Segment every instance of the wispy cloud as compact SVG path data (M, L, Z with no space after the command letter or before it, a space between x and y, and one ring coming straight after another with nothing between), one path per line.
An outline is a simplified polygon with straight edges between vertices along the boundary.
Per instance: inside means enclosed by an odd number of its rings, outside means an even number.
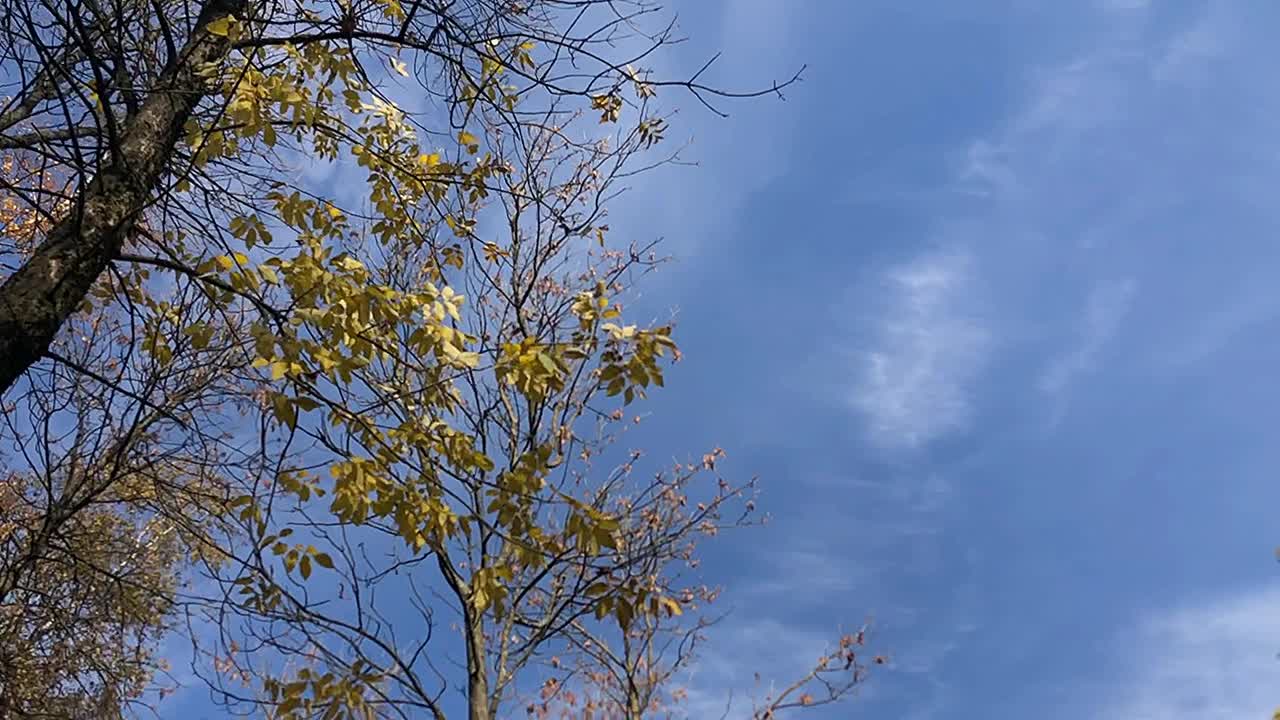
M709 631L710 639L681 681L688 698L681 704L679 717L735 720L751 716L752 705L791 685L813 669L819 656L831 650L841 634L857 631L865 620L870 629L868 645L862 649L864 662L869 662L872 655L884 653L890 657L890 667L873 666L867 677L842 702L800 713L814 720L843 718L868 712L875 714L885 700L911 720L925 720L944 707L951 688L935 674L948 655L956 651L977 626L957 615L949 633L908 641L890 628L900 630L918 621L913 610L905 609L863 618L826 630L807 627L800 617L777 618L756 614L731 615ZM905 707L894 702L890 694L902 688L904 679L917 690L914 698ZM809 686L815 695L821 695L820 686ZM928 687L922 693L920 683ZM797 588L810 589L798 583Z
M750 716L753 701L761 700L770 693L793 682L809 670L834 639L798 627L794 624L767 618L734 618L710 632L711 642L692 667L687 678L688 697L681 708L688 718L737 718Z
M1280 586L1273 586L1242 592L1202 604L1154 613L1140 622L1136 631L1116 639L1117 655L1130 670L1115 680L1115 690L1097 716L1101 720L1240 720L1244 718L1268 718L1280 704L1280 660L1276 659L1280 644Z
M1098 0L1099 5L1105 10L1116 12L1143 10L1147 9L1150 0Z
M1199 248L1212 241L1204 233L1232 233L1219 260L1207 256L1202 270L1217 272L1252 243L1257 258L1270 257L1269 244L1254 240L1246 221L1261 215L1248 187L1274 187L1274 171L1256 179L1257 168L1275 166L1256 151L1235 147L1271 145L1274 124L1255 124L1256 109L1276 105L1262 83L1242 85L1239 92L1225 92L1222 63L1239 31L1239 15L1229 3L1208 4L1187 21L1158 29L1152 4L1128 0L1098 0L1095 32L1070 59L1027 68L1024 95L999 128L971 141L959 153L952 191L972 204L977 219L962 239L994 278L1016 278L989 288L991 305L1000 311L988 321L1003 334L1058 348L1032 377L1058 419L1084 375L1104 369L1104 352L1130 314L1140 286L1145 308L1163 306L1180 313L1178 323L1148 322L1133 328L1153 339L1151 356L1134 360L1166 368L1203 359L1245 325L1275 312L1274 293L1231 285L1223 294L1184 308L1179 303L1187 288L1168 279L1192 253L1174 257L1179 248ZM1211 208L1226 202L1219 225L1210 231L1182 213L1184 207ZM1057 309L1077 303L1083 293L1086 297L1075 321L1057 322Z
M966 252L955 250L930 253L889 271L883 279L889 303L872 344L861 352L851 403L866 419L868 438L878 446L892 448L916 448L967 425L972 413L969 385L982 368L990 343L989 331L971 312L975 283L972 257Z
M1123 280L1099 285L1091 291L1080 323L1079 334L1076 344L1063 354L1053 358L1041 377L1039 384L1041 391L1058 396L1079 375L1095 369L1100 351L1115 334L1131 307L1138 283L1131 277Z
M872 578L875 572L870 568L852 565L843 555L808 547L797 546L772 549L765 549L759 562L761 570L753 581L746 585L742 594L749 598L755 597L769 601L796 597L796 587L803 587L808 596L821 599L845 596Z

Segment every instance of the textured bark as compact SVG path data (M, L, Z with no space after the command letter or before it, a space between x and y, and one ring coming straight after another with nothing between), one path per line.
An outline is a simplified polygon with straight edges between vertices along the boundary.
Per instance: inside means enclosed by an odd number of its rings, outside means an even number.
M468 720L489 720L493 717L486 665L488 658L485 648L483 626L483 613L475 609L468 603L464 611L465 635L467 646L467 659L468 681L467 691L468 709Z
M33 364L40 360L65 321L80 305L95 280L105 271L154 195L188 118L210 89L196 71L204 64L221 60L229 50L227 38L207 32L209 24L223 17L241 14L248 0L207 0L185 47L160 75L157 82L124 129L107 165L87 184L69 214L51 228L31 258L0 285L0 396Z

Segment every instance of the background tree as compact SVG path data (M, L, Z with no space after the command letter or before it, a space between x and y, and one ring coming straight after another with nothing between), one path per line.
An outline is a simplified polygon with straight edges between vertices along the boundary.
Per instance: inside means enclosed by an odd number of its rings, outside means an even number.
M227 486L217 474L233 467L229 462L211 463L220 454L216 427L210 422L197 432L189 424L205 405L219 402L228 387L225 373L235 368L223 349L209 346L198 352L179 342L170 353L141 360L129 357L128 329L107 315L71 321L72 336L49 350L58 362L35 371L5 406L3 459L6 473L0 483L0 717L114 717L126 708L157 700L144 697L163 665L156 653L160 639L168 631L186 557L208 552L206 540L228 500ZM199 305L188 302L175 322L198 317Z
M62 526L30 570L16 579L0 612L0 717L117 717L123 708L144 701L143 694L162 665L155 647L166 626L176 564L173 531L160 523L96 509L79 513ZM42 530L32 496L39 494L24 478L10 477L4 483L4 528L0 530L5 552L4 567L12 574L16 556L23 556Z
M13 444L12 494L25 499L0 601L23 609L28 585L69 583L61 566L86 524L138 528L135 538L170 537L200 572L188 575L168 549L135 585L152 603L138 632L162 630L166 610L189 617L202 669L229 708L282 717L451 715L460 696L469 718L564 711L637 718L677 703L676 683L709 620L698 613L717 594L696 580L697 539L753 521L751 489L713 476L718 452L655 473L616 441L630 421L623 410L663 381L666 364L677 357L670 324L630 324L621 315L633 282L662 260L650 246L613 240L604 213L628 176L660 162L667 119L654 103L663 87L679 86L700 99L723 95L692 80L663 81L642 69L647 55L675 38L648 3L616 0L434 1L101 0L82 4L12 3L0 21L0 45L12 97L0 113L0 146L13 154L4 184L9 274L0 288L0 391L6 391ZM863 679L855 632L789 690L762 701L761 714L838 699ZM332 163L339 183L310 182L303 169ZM117 698L137 696L137 680L123 684ZM456 652L460 678L445 661Z

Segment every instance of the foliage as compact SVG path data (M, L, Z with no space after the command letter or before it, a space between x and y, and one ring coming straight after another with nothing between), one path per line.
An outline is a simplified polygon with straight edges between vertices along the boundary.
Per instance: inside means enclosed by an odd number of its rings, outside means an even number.
M662 152L669 117L654 104L663 88L679 87L701 100L727 96L692 79L668 82L632 66L675 38L644 2L474 0L463 3L386 0L208 0L198 8L165 0L119 0L62 11L40 3L20 3L0 31L14 88L0 115L6 259L16 267L0 288L0 367L13 447L1 600L9 618L32 617L41 597L61 597L54 622L66 632L8 676L0 700L12 707L84 682L113 707L137 698L155 673L154 641L179 613L190 619L197 667L228 708L280 718L450 715L449 689L462 686L468 718L493 718L519 707L539 716L562 712L638 718L679 706L678 676L695 659L717 592L696 578L700 540L756 521L752 483L737 485L715 474L722 450L659 470L620 444L640 402L679 357L670 323L638 323L626 312L634 283L663 260L650 245L614 241L604 211L634 172L675 159ZM758 716L840 699L863 680L857 632L783 693L762 699ZM115 655L99 640L113 632L137 638L132 656ZM12 621L13 648L32 643L30 626ZM39 670L85 648L85 664L64 663L54 675ZM461 681L443 659L457 652Z

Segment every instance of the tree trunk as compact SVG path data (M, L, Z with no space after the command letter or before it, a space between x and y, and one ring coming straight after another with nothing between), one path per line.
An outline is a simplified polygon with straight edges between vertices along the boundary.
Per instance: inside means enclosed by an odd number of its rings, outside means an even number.
M468 709L468 720L490 720L492 716L488 685L486 650L484 640L483 613L474 609L468 601L464 619L467 624L466 632L468 683L467 691Z
M223 60L229 48L228 38L208 32L209 24L228 15L241 14L248 0L207 0L186 44L160 75L155 85L121 133L117 145L111 149L109 164L87 184L70 213L51 228L31 258L0 285L0 396L28 369L42 358L59 329L82 302L90 288L118 252L164 177L166 166L192 112L210 89L197 71L202 65Z

